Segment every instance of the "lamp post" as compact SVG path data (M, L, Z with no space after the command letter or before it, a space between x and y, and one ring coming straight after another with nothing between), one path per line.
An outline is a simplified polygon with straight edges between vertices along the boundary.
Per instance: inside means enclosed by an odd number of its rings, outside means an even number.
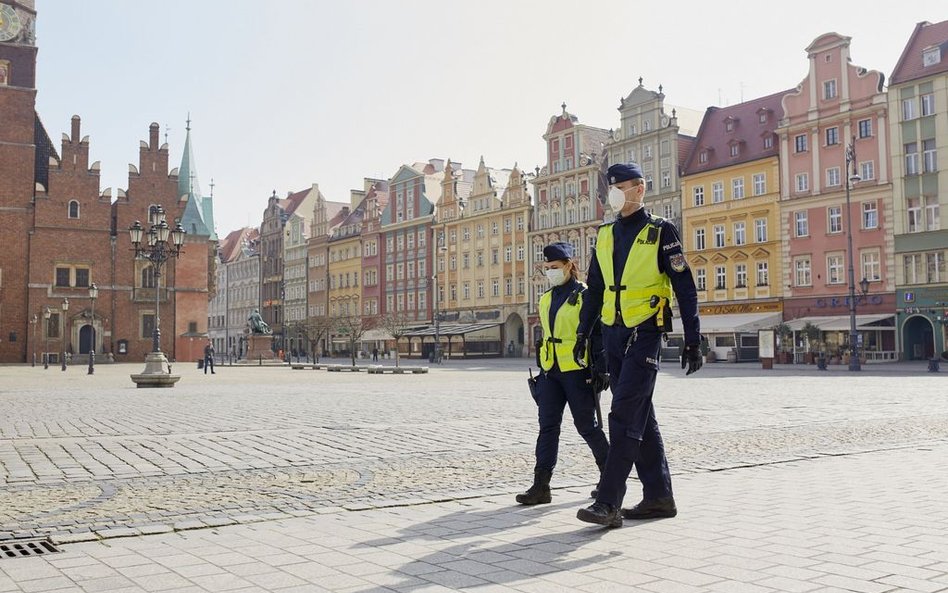
M172 231L166 220L164 208L159 205L149 207L149 227L146 232L140 221L135 221L129 228L129 233L136 259L144 259L150 262L154 272L155 306L155 320L152 335L152 352L146 356L146 367L143 373L131 377L140 387L171 387L181 377L171 377L167 359L160 349L160 280L162 267L171 259L179 257L186 233L179 222ZM143 234L146 238L143 244Z
M36 331L36 327L38 324L38 318L37 314L33 314L30 319L30 323L32 332L32 358L31 367L35 367L36 363L36 337L35 335Z
M49 320L51 316L51 311L49 307L45 305L43 312L43 317L45 321L45 346L43 354L44 369L48 370L49 367L48 362L48 357L49 327Z
M95 351L96 335L94 323L95 317L94 309L96 300L98 296L98 290L96 285L94 282L89 289L89 297L91 301L91 344L89 352L89 362L87 374L91 375L94 374Z
M847 237L848 247L847 251L848 259L849 302L850 324L850 354L849 371L861 371L857 341L858 337L856 321L856 290L852 234L852 215L850 201L851 186L861 180L855 169L856 158L854 145L855 137L853 137L846 149L845 153L847 178L846 185Z
M61 368L62 372L66 370L66 342L68 330L67 315L69 307L69 302L68 298L64 298L62 305L63 318L62 321L63 325L62 346Z

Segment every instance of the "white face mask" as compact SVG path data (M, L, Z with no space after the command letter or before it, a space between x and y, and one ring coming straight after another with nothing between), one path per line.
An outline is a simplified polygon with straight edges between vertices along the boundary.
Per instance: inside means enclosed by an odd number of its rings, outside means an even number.
M609 204L613 211L618 212L625 206L626 200L625 193L620 189L616 187L611 187L608 193L607 199Z
M565 272L563 268L550 268L545 270L545 274L548 280L552 286L558 286L563 284L566 280L566 276Z

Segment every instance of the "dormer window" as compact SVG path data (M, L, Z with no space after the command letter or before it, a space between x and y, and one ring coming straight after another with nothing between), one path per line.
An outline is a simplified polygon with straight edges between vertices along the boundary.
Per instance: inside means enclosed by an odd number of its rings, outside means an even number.
M73 219L80 219L80 203L76 200L71 200L68 204L67 214L68 218Z
M739 145L737 144L732 144L730 147L730 156L733 157L737 157L739 154Z
M702 150L699 154L699 163L700 163L704 164L708 162L709 155L707 150Z
M725 128L726 132L733 132L736 126L737 119L728 116L725 120Z
M922 57L923 67L929 67L940 63L941 59L941 55L940 46L934 46L923 50Z

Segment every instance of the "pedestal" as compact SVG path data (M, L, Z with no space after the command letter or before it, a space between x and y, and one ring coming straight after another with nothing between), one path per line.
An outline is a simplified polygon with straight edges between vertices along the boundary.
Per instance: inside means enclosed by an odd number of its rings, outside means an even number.
M272 362L283 362L278 360L272 349L272 344L275 337L271 334L252 334L247 337L248 348L245 360L247 365L256 364L262 361L263 363Z
M172 375L170 372L170 366L163 352L158 351L147 354L145 359L146 365L142 373L131 375L131 379L135 382L138 388L171 388L180 379L180 375Z

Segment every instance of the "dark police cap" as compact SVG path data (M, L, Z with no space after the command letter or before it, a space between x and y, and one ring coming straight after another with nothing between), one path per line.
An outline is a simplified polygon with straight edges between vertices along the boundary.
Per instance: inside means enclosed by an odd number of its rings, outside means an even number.
M607 172L608 176L608 180L610 185L633 179L640 179L644 177L641 169L639 165L635 163L619 163L609 167Z
M572 244L565 242L554 242L544 248L543 253L546 262L561 260L567 260L572 259L574 253Z

